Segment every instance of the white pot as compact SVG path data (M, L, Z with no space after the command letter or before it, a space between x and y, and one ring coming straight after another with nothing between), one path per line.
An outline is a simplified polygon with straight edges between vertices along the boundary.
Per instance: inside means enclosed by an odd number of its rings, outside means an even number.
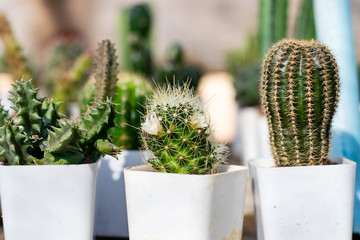
M98 236L124 237L128 237L128 228L125 193L124 178L123 170L127 167L141 165L145 163L143 159L143 152L135 150L124 150L118 156L118 161L115 157L107 156L101 159L97 181L96 201L95 210L95 235Z
M0 166L0 189L4 226L5 240L11 240L31 239L42 240L88 240L93 238L93 228L95 197L95 187L98 162L91 164L69 165L13 166Z
M200 175L191 175L154 172L149 164L144 166L133 167L125 169L125 179L130 239L152 239L163 240L167 239L176 240L208 240L231 239L241 239L242 231L244 206L246 186L246 181L248 173L247 167L243 166L221 166L218 174Z
M237 126L236 135L235 139L233 143L233 152L235 156L242 156L243 163L245 166L250 159L259 158L270 158L271 156L266 117L260 113L258 107L246 107L244 108L239 108L237 116Z
M351 240L352 236L352 228L354 197L355 169L356 164L352 161L346 159L336 158L331 159L339 163L334 165L291 167L273 167L275 161L271 160L256 159L249 162L249 167L253 190L257 227L257 234L258 240L302 240L306 239L313 240Z

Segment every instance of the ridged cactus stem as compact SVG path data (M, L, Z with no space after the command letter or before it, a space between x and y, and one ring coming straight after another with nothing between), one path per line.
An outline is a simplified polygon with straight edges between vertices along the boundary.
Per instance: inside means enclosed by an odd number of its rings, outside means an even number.
M330 146L330 132L331 122L338 102L339 90L339 79L337 65L332 55L328 49L320 43L316 41L294 40L282 40L277 43L271 48L264 61L263 68L263 74L260 89L262 106L267 117L270 133L270 139L273 156L278 166L288 166L321 165L327 163Z
M112 98L114 96L116 88L117 77L119 65L117 62L116 50L113 43L110 42L110 40L103 40L99 45L97 52L96 65L96 69L95 76L96 82L95 101L104 101L108 98Z

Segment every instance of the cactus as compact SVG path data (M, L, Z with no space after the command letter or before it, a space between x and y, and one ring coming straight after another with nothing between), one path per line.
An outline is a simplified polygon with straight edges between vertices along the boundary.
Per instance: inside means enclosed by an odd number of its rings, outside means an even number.
M202 75L201 71L197 66L190 64L184 64L183 54L184 56L183 50L180 44L174 43L167 49L166 54L166 60L163 66L157 71L155 79L162 85L166 86L167 82L171 84L175 84L184 85L190 82L190 86L195 89L197 88L200 79Z
M151 88L147 80L140 75L132 73L119 73L118 78L117 87L113 101L118 104L116 110L121 113L115 118L116 127L112 128L109 133L112 138L114 145L121 146L125 149L139 149L140 145L138 129L140 128L140 117L144 112L144 108L145 98L151 94Z
M322 44L314 40L292 40L284 39L273 45L266 57L263 64L263 72L260 89L262 106L267 118L270 134L270 139L273 156L278 166L298 166L327 164L331 139L330 132L332 119L337 106L339 94L339 78L337 65L331 52Z
M107 133L108 129L114 127L115 109L115 105L109 100L96 102L90 109L89 113L85 114L73 122L66 119L62 114L58 113L59 105L51 100L37 97L38 89L31 88L32 80L26 81L23 79L14 84L14 90L10 92L14 95L10 99L14 104L14 109L17 114L15 118L17 121L11 119L1 106L0 109L1 120L0 127L0 160L8 165L52 164L76 164L92 162L96 161L101 154L110 154L115 155L118 150L109 140L110 138Z
M152 66L151 41L150 34L151 36L152 18L151 10L148 4L144 3L140 3L125 9L121 13L120 26L121 32L120 37L121 35L120 41L122 48L121 50L122 54L123 69L127 71L138 73L150 77L152 73Z
M139 141L138 130L140 126L140 115L144 113L144 106L145 96L151 93L151 87L145 78L138 74L132 73L118 73L118 69L117 58L115 54L115 50L114 45L107 40L102 42L99 46L98 51L96 75L85 86L80 97L80 107L82 112L88 111L84 106L91 103L96 99L104 99L112 96L113 102L117 104L116 111L120 113L115 119L116 126L110 129L109 133L115 145L121 146L125 149L139 149L140 144Z
M3 43L5 51L5 61L10 72L14 77L15 79L19 79L24 76L27 80L31 76L32 72L30 68L27 64L27 62L22 52L22 50L15 37L13 33L9 23L4 15L0 13L0 37Z
M295 38L300 39L310 40L316 37L316 33L314 17L314 6L313 0L302 0L300 10L298 14L296 23L295 28Z
M209 125L209 121L206 117L200 99L195 94L193 90L189 88L189 83L183 86L175 85L170 87L169 83L165 89L160 87L154 92L154 96L147 101L146 108L146 113L143 117L141 125L141 136L143 148L153 152L153 157L147 160L152 164L153 168L161 172L165 172L185 174L205 174L213 172L217 164L224 161L227 153L227 148L223 145L215 141L213 130Z

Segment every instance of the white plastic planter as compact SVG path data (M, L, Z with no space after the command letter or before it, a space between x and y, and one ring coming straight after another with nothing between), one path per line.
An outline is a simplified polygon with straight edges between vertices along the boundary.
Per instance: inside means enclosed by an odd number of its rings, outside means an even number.
M247 167L241 166L221 166L218 174L204 175L188 175L154 172L149 165L144 166L132 167L125 169L125 179L130 239L157 239L161 240L165 239L178 240L202 240L241 239L242 231L244 206L246 186L246 182L248 171Z
M107 156L101 159L97 181L97 183L95 213L95 236L118 237L128 237L128 228L126 204L124 180L124 168L134 166L141 165L145 163L143 159L143 152L134 150L124 150L118 156L118 161L115 157Z
M4 226L5 239L10 240L30 239L43 240L89 240L93 238L93 228L95 197L95 188L98 162L92 164L70 165L15 166L0 166L0 189Z
M253 190L257 227L257 240L302 240L306 239L317 240L351 240L352 236L352 228L354 197L355 169L355 162L346 159L336 158L331 160L339 163L334 165L314 166L292 167L274 167L274 160L255 159L249 162L249 167Z

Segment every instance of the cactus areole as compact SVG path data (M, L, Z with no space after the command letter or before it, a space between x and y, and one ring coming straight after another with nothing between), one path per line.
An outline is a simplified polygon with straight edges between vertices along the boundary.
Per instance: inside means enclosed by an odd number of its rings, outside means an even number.
M147 100L146 113L141 124L141 132L143 148L153 152L153 157L147 161L152 164L153 168L161 172L177 173L184 174L203 174L212 173L216 165L224 161L227 153L227 148L222 144L216 142L213 131L206 116L199 98L195 94L189 87L189 83L182 87L169 85L165 88L159 87L154 93L153 97Z
M262 108L266 115L269 128L272 153L277 166L296 166L323 165L328 161L331 139L330 127L337 106L339 94L339 79L338 68L335 60L328 48L319 42L314 40L309 41L301 40L284 39L274 44L267 54L263 63L263 70L260 87Z

